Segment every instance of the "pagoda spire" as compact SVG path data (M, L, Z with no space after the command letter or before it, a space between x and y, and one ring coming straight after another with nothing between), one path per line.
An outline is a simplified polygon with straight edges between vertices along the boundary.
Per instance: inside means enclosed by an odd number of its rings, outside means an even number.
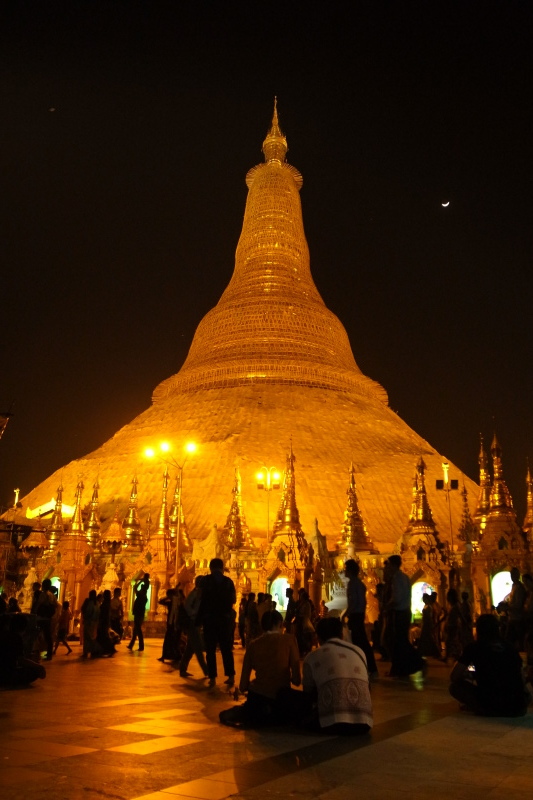
M303 180L301 174L286 161L287 141L280 127L276 102L271 125L263 144L264 161L247 172L246 182L249 189L241 234L237 245L233 275L218 303L200 322L186 360L179 373L163 381L155 390L153 397L155 403L175 393L222 387L278 384L319 387L344 392L353 391L387 403L387 397L383 387L362 374L354 359L345 329L336 316L325 306L311 276L309 250L304 231L300 195Z
M273 531L272 550L279 550L280 544L296 567L306 566L308 559L308 545L301 525L298 507L296 502L295 459L291 441L290 451L287 457L281 501Z
M412 543L413 537L420 535L425 537L431 544L431 549L435 546L440 546L439 537L428 500L425 484L425 476L426 464L421 456L416 466L416 471L413 480L411 512L410 511L409 521L403 537L404 546L408 546Z
M167 496L168 492L169 474L168 467L165 467L163 478L162 498L161 505L156 533L157 536L162 536L166 538L170 537L169 517Z
M507 514L513 510L513 502L509 491L503 476L502 450L498 441L496 433L494 433L491 449L493 468L493 482L490 494L490 509L489 514Z
M377 552L370 538L363 518L359 509L357 497L354 465L352 463L350 469L350 476L349 487L347 490L348 499L347 506L344 516L344 521L341 530L341 536L337 543L339 549L347 553L351 559L356 552L362 552L375 553Z
M172 544L175 544L178 539L178 547L179 553L192 553L192 546L184 513L182 499L182 471L180 470L177 477L172 503L169 515L169 527Z
M98 477L93 486L93 492L89 508L89 518L86 525L86 529L87 541L92 547L96 547L101 526L99 515L99 500L98 496L99 486Z
M229 550L237 551L243 549L253 549L253 543L250 539L246 522L242 509L242 503L240 487L240 474L237 466L236 468L232 493L233 497L229 513L222 534L223 541Z
M533 483L528 459L527 463L526 484L526 513L522 527L531 546L533 543Z
M287 142L286 138L282 132L279 123L277 109L277 97L274 98L274 108L271 126L263 143L262 150L264 154L266 162L276 162L282 165L286 160L286 154L288 150Z
M141 530L141 526L138 514L137 492L138 482L135 474L131 483L131 489L129 505L127 513L122 523L126 536L129 545L133 547L140 547L142 543Z
M77 485L74 511L68 527L67 534L68 536L85 535L85 528L82 515L82 511L81 500L84 488L84 484L80 478Z
M63 487L61 482L57 490L57 492L54 510L50 524L47 529L47 533L49 541L49 548L54 550L65 529L65 527L62 516L62 507Z
M479 527L482 534L486 524L486 519L490 508L491 482L490 472L488 466L488 458L484 446L483 436L480 433L480 449L478 458L479 470L479 489L478 500L474 516L474 519Z
M463 487L461 491L462 501L462 518L458 533L459 538L467 545L471 545L475 548L479 541L479 529L478 527L472 518L468 502L468 492L463 480Z

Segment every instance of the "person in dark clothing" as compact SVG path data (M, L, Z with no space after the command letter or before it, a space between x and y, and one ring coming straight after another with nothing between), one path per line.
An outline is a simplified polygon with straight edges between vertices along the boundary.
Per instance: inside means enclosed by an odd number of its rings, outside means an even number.
M146 607L148 599L148 592L150 585L150 577L148 573L145 573L142 581L138 581L134 588L135 598L133 605L133 612L134 620L132 637L127 647L131 651L138 637L139 643L138 649L141 653L144 649L144 640L142 626L144 620Z
M109 634L110 626L111 594L110 590L104 590L103 597L100 607L97 630L97 641L101 649L100 655L105 656L112 656L117 652Z
M209 683L210 687L216 684L217 672L216 649L218 644L223 659L224 673L227 678L225 682L230 687L234 685L235 679L235 672L233 652L233 637L235 617L233 606L236 602L236 593L233 581L224 575L224 569L223 560L214 557L209 564L210 574L204 577L202 584L202 597L196 620L196 626L203 625Z
M51 660L54 646L52 632L52 622L58 603L56 598L51 590L52 588L51 580L47 578L42 581L42 587L38 594L34 594L34 600L32 604L32 613L35 613L37 617L37 622L42 634L46 647L46 660Z
M365 627L366 604L366 587L359 577L360 566L355 560L350 559L345 562L344 572L348 580L347 591L348 607L347 605L348 622L352 643L362 649L366 658L369 677L373 678L378 677L378 673L373 650L368 640Z
M46 677L46 672L43 666L25 657L23 635L29 620L26 615L11 616L7 615L1 615L0 628L0 685L15 686L27 685L38 679Z
M424 670L426 664L409 641L409 634L411 622L411 585L409 577L401 570L402 558L395 554L389 557L388 562L391 578L391 594L388 602L389 618L389 623L391 630L392 658L391 668L389 673L389 677L404 677Z
M501 640L497 620L492 614L484 614L479 617L476 623L477 641L467 645L451 673L450 694L468 709L478 714L488 716L522 716L526 714L528 701L522 673L522 662L519 654L511 643Z

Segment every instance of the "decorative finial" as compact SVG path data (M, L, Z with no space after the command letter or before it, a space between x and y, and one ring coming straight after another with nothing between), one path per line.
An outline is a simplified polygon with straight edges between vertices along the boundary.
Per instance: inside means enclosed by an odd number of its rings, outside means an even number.
M281 164L285 162L288 149L286 138L280 129L277 108L277 97L274 98L274 108L271 126L263 143L262 149L265 156L265 161L270 162L277 162Z

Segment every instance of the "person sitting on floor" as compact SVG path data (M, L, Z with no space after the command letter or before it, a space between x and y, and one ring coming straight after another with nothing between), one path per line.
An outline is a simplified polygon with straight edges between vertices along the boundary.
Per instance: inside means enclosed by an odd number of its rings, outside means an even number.
M361 648L343 640L342 620L335 617L326 617L318 621L316 631L320 647L307 655L303 663L303 691L317 700L315 715L314 726L327 733L354 734L364 734L369 732L373 724L373 715L366 658Z
M477 641L467 645L451 672L449 690L451 695L468 709L480 715L513 717L526 715L528 700L522 673L522 662L519 654L514 646L500 637L498 621L492 614L483 614L476 621Z
M27 616L21 614L13 617L3 615L0 620L0 685L17 686L23 686L32 683L37 679L46 677L46 672L43 666L25 657L23 635L29 622Z
M263 634L249 643L244 658L239 687L241 692L248 692L247 700L243 705L221 712L220 721L224 724L242 727L254 727L269 724L282 724L289 721L291 704L286 700L292 684L299 687L301 680L299 654L295 636L283 633L283 616L277 611L265 611L261 620ZM255 671L255 678L251 680L252 671Z

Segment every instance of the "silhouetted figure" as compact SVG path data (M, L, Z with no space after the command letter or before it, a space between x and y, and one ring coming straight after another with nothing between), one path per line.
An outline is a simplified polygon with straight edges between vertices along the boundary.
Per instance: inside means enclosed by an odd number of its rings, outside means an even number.
M391 576L391 594L388 606L390 612L389 621L391 627L392 657L391 669L389 675L393 677L407 676L423 669L424 661L411 644L409 638L409 634L411 622L411 583L409 577L401 570L402 560L399 555L391 555L388 560Z
M210 686L214 686L216 682L217 672L216 649L218 644L223 660L224 672L227 677L226 684L233 687L235 673L233 653L233 634L235 617L233 606L236 601L235 587L232 580L224 574L223 560L214 557L209 564L210 574L204 577L202 583L202 597L197 617L196 624L203 626L209 682Z
M68 600L63 602L58 622L58 626L56 636L56 641L54 650L54 654L56 653L60 643L63 644L67 649L67 654L71 653L72 649L68 643L67 638L69 632L70 622L72 618L72 613L70 610L70 604Z
M365 626L366 608L366 587L359 577L360 567L355 560L350 559L345 562L344 568L345 574L348 579L347 592L348 607L347 605L348 624L353 644L361 648L365 654L368 670L370 677L377 677L378 673L373 650L368 640Z
M139 645L138 649L140 652L144 651L144 640L142 627L145 616L145 611L148 599L148 592L150 585L150 577L148 573L145 573L142 580L137 582L134 588L135 597L133 605L133 631L131 640L127 646L129 650L132 650L136 640L138 637Z
M14 615L4 614L0 616L0 685L13 686L21 686L30 684L37 679L46 677L46 672L43 666L25 657L23 635L26 629L28 619L26 615L18 614Z
M519 654L514 646L500 637L498 621L492 614L484 614L479 617L476 623L477 640L466 647L451 672L449 693L468 709L482 715L491 716L523 716L527 711L528 699L522 674L522 662Z

